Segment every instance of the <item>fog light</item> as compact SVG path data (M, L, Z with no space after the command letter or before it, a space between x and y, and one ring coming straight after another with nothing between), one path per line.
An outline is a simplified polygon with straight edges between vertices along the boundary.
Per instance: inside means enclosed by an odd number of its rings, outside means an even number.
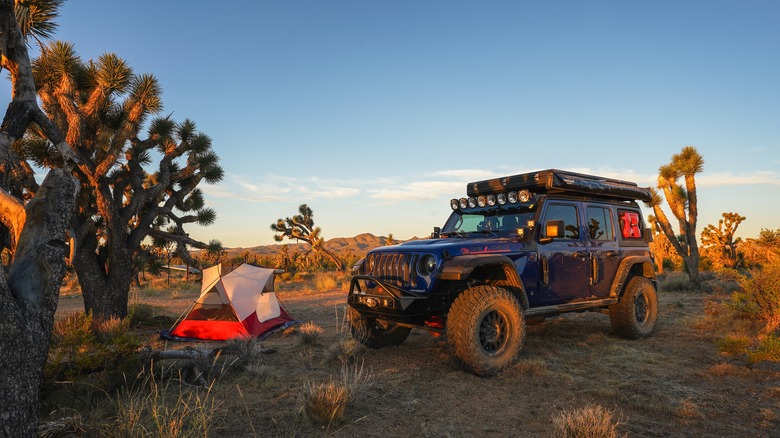
M477 205L477 201L475 198L471 197L469 198L468 199L468 206L472 208L475 208Z
M452 199L450 202L451 209L455 211L459 209L459 200L457 199Z
M477 202L479 206L480 207L485 207L486 203L486 199L485 196L480 196L477 198Z
M514 204L515 202L516 204L518 200L517 196L517 192L509 192L507 196L508 198L509 203Z
M490 206L495 206L496 202L496 199L495 195L488 195L487 198L487 204Z
M502 193L497 196L497 202L501 205L505 205L507 201L507 197L505 193Z

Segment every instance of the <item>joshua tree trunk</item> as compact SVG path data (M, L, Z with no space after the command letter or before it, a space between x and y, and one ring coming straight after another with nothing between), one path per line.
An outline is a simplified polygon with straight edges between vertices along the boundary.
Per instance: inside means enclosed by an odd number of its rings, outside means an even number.
M129 292L134 270L131 257L126 255L127 251L117 251L118 254L107 255L107 262L101 261L101 255L94 252L95 245L91 240L96 238L94 234L86 234L76 248L74 265L83 294L85 311L91 312L93 316L99 319L106 319L113 316L122 318L126 316ZM108 265L112 269L105 269Z
M35 197L26 207L27 218L8 277L0 270L0 352L0 437L32 437L37 435L40 384L42 379L41 371L47 358L50 335L60 287L66 270L65 259L67 255L66 228L75 204L75 197L78 187L76 180L61 170L52 170L47 176Z

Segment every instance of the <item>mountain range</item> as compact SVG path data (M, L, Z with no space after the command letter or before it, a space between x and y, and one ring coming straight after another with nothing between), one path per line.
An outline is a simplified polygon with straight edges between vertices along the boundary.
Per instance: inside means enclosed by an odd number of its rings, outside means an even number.
M325 248L337 254L343 254L351 252L355 254L365 254L370 250L387 244L387 236L376 236L370 233L363 233L352 237L340 237L326 240L324 244ZM256 246L247 248L241 247L226 248L227 255L231 257L240 255L242 253L247 252L253 255L275 255L279 253L283 245L287 245L290 253L300 253L310 250L310 245L304 242L300 243L285 240L284 242L277 244ZM395 240L396 244L402 241ZM409 240L414 240L418 238L413 238Z

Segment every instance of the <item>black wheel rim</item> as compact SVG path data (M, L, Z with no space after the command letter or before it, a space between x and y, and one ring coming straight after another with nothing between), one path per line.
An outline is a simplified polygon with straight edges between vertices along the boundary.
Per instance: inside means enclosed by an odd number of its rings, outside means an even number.
M636 319L639 324L644 324L648 320L649 316L649 306L648 299L646 295L642 293L637 295L635 302L635 311Z
M481 321L479 329L479 341L482 348L486 353L494 354L502 350L506 344L509 335L508 326L508 320L499 312L494 310L487 313Z

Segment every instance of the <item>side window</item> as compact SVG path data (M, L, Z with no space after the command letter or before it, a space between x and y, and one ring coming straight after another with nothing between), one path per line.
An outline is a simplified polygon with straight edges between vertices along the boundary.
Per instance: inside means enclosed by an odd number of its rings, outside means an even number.
M619 220L622 238L625 239L642 239L642 225L640 222L640 216L637 211L619 210Z
M614 234L613 223L610 209L601 207L588 207L587 212L588 228L589 236L592 241L610 241L614 240Z
M579 238L579 227L577 211L576 207L573 205L563 205L553 204L548 206L546 214L545 223L548 224L552 221L561 221L563 229L563 238L567 239L578 240Z

